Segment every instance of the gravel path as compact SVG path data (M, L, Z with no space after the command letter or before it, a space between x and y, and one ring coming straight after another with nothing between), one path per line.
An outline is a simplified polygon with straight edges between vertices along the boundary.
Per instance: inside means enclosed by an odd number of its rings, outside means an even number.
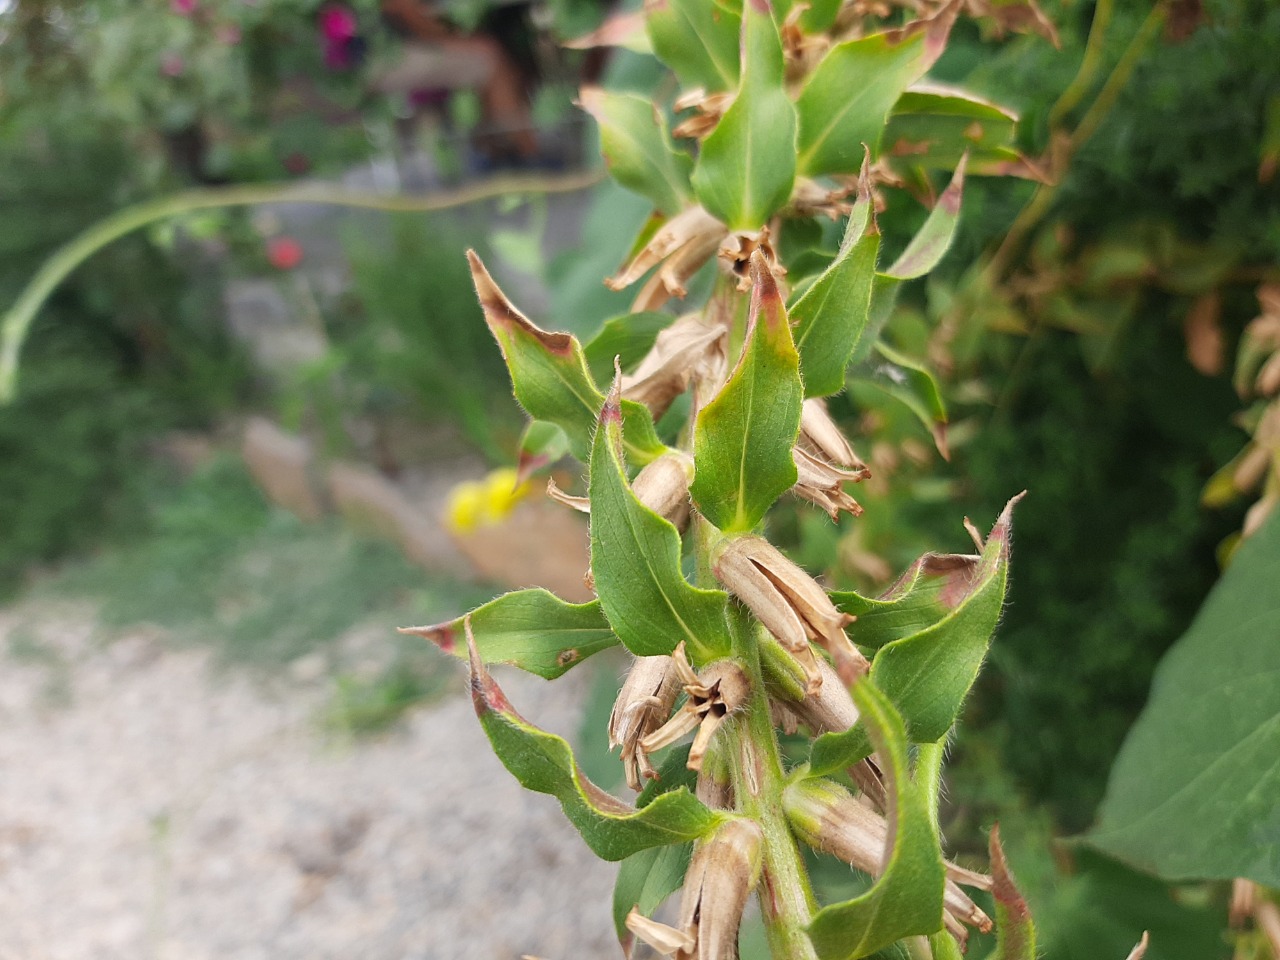
M33 609L0 609L0 684L0 960L290 960L294 958L487 960L531 954L555 960L619 956L608 912L615 866L596 862L549 797L525 794L494 758L462 691L463 670L450 697L414 712L398 731L379 739L337 745L317 724L329 680L291 678L267 686L236 671L215 671L202 650L177 650L142 630L104 645L87 606ZM552 686L532 676L498 673L522 713L562 735L573 730L583 690L572 674Z

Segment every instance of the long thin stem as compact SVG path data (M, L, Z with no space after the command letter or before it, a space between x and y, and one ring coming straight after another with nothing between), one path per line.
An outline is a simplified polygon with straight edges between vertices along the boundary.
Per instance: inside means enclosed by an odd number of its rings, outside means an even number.
M398 212L429 212L467 205L505 194L547 194L580 191L598 182L601 176L598 170L552 177L515 176L496 178L458 190L418 197L382 195L315 185L285 185L275 184L197 189L127 207L95 223L68 242L47 259L0 320L0 403L8 403L15 394L19 355L33 321L46 300L69 274L96 252L121 237L150 224L199 210L276 203L307 203Z
M762 675L754 624L740 621L735 632L735 653L748 674L753 694L740 721L725 731L730 737L725 753L729 761L734 794L739 810L758 824L763 832L763 858L759 898L771 955L788 960L818 960L806 930L816 908L816 901L797 842L783 814L782 797L785 778Z

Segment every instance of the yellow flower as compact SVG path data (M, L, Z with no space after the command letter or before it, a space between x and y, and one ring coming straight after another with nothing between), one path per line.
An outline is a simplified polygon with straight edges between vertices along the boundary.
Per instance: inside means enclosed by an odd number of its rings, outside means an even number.
M509 515L516 505L528 495L532 488L528 482L518 483L518 473L513 468L500 468L491 472L483 480L462 482L454 487L449 496L445 513L446 523L455 533L466 534L480 527L495 525Z

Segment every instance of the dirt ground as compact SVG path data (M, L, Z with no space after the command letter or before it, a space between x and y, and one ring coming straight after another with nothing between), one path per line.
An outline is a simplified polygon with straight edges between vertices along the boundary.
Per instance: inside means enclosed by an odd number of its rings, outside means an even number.
M549 797L524 793L494 758L464 694L461 666L448 696L413 712L389 735L340 743L316 721L331 680L305 661L270 683L231 669L214 669L206 649L176 648L155 631L133 630L106 643L89 604L29 605L0 609L0 712L0 960L280 960L328 958L347 960L495 960L529 954L553 960L619 956L608 907L616 867L596 861ZM583 684L571 674L552 686L532 676L500 672L514 703L536 723L567 736L574 730Z

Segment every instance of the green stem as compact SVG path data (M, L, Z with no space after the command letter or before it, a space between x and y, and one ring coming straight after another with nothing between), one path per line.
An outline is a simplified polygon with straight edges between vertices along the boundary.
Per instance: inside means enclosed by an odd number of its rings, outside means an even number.
M580 191L600 181L597 170L563 176L549 177L516 176L496 178L455 191L419 197L389 196L337 189L328 186L272 184L191 190L130 206L102 219L66 243L47 259L0 321L0 404L10 402L15 394L19 354L34 320L46 300L69 274L97 251L125 235L153 223L199 210L271 203L309 203L397 212L428 212L471 204L505 194L542 194Z
M783 813L782 799L785 777L764 685L754 625L745 616L735 626L735 654L747 672L751 684L752 696L740 721L724 731L730 735L724 754L730 765L735 801L740 811L758 824L764 836L759 898L771 955L788 960L818 960L806 930L816 909L816 901L799 848Z

